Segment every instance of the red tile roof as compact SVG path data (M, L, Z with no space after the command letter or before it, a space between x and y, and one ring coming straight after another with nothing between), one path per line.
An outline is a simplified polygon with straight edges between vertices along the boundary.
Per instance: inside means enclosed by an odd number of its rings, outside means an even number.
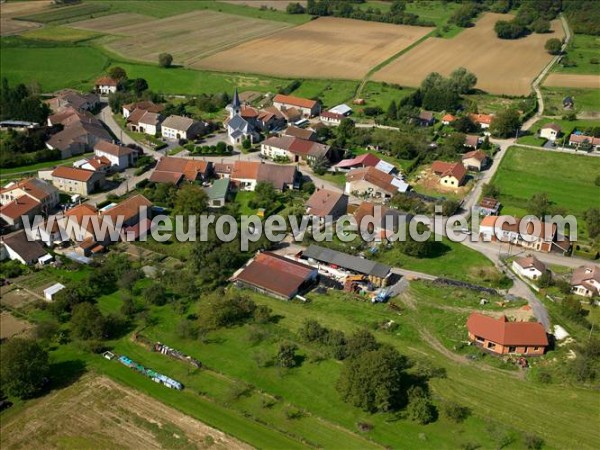
M142 208L150 208L154 205L147 198L142 195L136 195L127 199L103 213L104 216L110 216L113 220L113 224L117 224L117 217L122 217L123 222L126 222L139 214Z
M516 264L517 264L522 268L529 268L533 267L543 273L546 271L546 267L544 263L537 259L535 256L530 255L528 256L515 259Z
M366 167L354 169L347 173L346 178L346 182L352 182L360 180L363 180L376 186L391 194L396 193L399 189L392 184L394 177L373 167Z
M90 180L95 173L94 171L63 166L59 166L52 172L52 176L55 177L73 180L82 182L86 182Z
M112 78L108 76L104 76L97 79L95 84L97 85L95 86L117 86L118 82Z
M119 157L131 154L133 151L131 148L115 144L105 141L99 141L94 147L94 149L111 155Z
M462 182L467 173L467 171L463 164L458 162L454 163L439 161L435 161L432 165L432 171L437 175L441 177L452 176L460 182Z
M494 116L493 115L485 114L470 114L470 117L472 121L478 124L485 124L490 125L494 118Z
M317 105L317 102L313 100L291 96L279 94L274 97L273 102L279 103L305 108L312 108Z
M323 217L330 215L340 200L345 194L326 189L322 189L314 192L306 202L306 206L310 208L310 214L314 216Z
M346 159L339 162L335 167L344 168L348 168L358 166L368 166L375 167L381 160L376 156L370 153L366 153L351 159Z
M441 118L442 122L452 122L456 120L456 118L454 115L450 114L446 114Z
M472 151L465 153L462 157L463 161L467 159L473 158L477 160L481 163L487 159L487 155L484 151L480 150L474 150L476 151Z
M548 346L548 339L544 328L539 322L509 322L505 316L498 319L477 313L472 313L467 320L467 329L474 335L501 345L516 346Z
M163 179L163 175L155 175L159 172L168 172L182 175L189 181L195 181L199 175L206 176L210 165L209 162L202 160L195 160L183 158L169 157L162 157L159 161L149 181L162 182L154 180ZM176 178L172 175L164 178L171 181L162 181L165 182L173 182Z
M24 215L27 215L34 210L40 206L40 202L29 196L24 195L0 207L0 214L4 216L8 217L14 221Z
M235 278L235 279L283 297L290 298L295 295L304 282L308 280L315 269L309 266L270 252L265 251L256 255L256 256Z

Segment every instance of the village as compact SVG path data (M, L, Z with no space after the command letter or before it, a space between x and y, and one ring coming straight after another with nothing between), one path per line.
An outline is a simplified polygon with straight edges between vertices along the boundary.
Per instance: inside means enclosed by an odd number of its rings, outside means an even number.
M548 419L537 413L540 407L582 431L581 415L598 416L595 393L599 374L597 325L600 321L600 121L584 90L547 82L579 72L564 62L568 56L587 68L569 47L583 35L567 26L566 13L556 12L542 31L520 38L544 44L546 33L561 37L558 50L549 49L514 81L496 78L460 57L445 70L421 72L434 63L412 55L467 40L474 30L494 30L504 53L506 43L490 21L506 17L489 6L451 5L454 16L432 26L425 11L438 15L438 3L359 1L341 12L332 1L266 2L262 7L220 0L182 14L182 28L193 34L192 18L215 20L214 42L196 59L178 48L124 60L121 53L141 51L134 36L147 21L172 32L175 18L158 0L153 21L128 7L86 1L40 14L76 14L23 33L82 33L81 45L103 45L116 55L88 80L39 86L2 76L0 134L0 337L3 365L0 405L7 448L29 447L21 424L56 406L43 428L52 446L112 448L121 434L141 433L148 448L339 448L342 431L350 448L591 448L600 438L596 430L571 436L548 427ZM328 44L313 44L314 60L302 68L282 69L299 49L301 31L337 36L359 19L366 27L349 41L385 32L390 45L366 69ZM226 15L252 27L238 38L215 37ZM165 89L196 70L205 86ZM90 423L59 432L49 431L79 413ZM274 44L272 73L261 73L266 43ZM324 87L306 74L320 68L331 75ZM398 71L401 63L414 64L414 82ZM118 390L133 406L110 407ZM96 422L116 427L112 436L96 433ZM357 60L374 56L355 43ZM459 13L472 16L469 26L456 24ZM2 35L3 45L18 40L21 34ZM78 397L91 411L67 404ZM151 408L164 408L156 423ZM161 82L152 74L158 58ZM352 72L353 85L339 71ZM322 48L334 49L329 61ZM256 49L256 61L244 57Z

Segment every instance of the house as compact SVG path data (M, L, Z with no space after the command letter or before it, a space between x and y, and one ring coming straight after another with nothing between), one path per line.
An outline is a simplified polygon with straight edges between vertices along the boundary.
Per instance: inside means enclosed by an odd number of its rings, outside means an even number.
M498 215L499 210L501 205L499 201L493 198L489 197L484 197L476 208L479 212L480 215Z
M93 111L100 105L100 98L94 93L81 93L72 89L64 89L55 93L55 97L45 101L53 112L59 112L66 108L72 108L78 111Z
M548 140L554 142L560 134L561 130L560 124L552 123L548 123L541 128L539 132L539 136Z
M100 141L94 145L94 154L98 157L107 159L112 167L119 171L124 170L134 165L137 158L137 151L131 148L124 146L115 144L105 141Z
M330 125L338 126L345 117L344 115L328 111L325 111L321 113L319 118L321 122Z
M280 110L280 113L283 117L286 122L291 123L295 123L301 120L303 116L302 117L302 112L298 109L294 107L288 107L290 108Z
M93 117L83 117L71 115L66 119L67 123L66 125L63 120L64 129L56 134L52 135L46 143L47 148L53 150L59 150L63 159L87 152L92 151L94 145L101 140L111 141L112 137L97 119Z
M28 237L33 240L40 241L48 247L60 244L66 241L67 234L61 226L61 222L57 216L51 216L50 218L40 224L40 226L33 226L26 231ZM33 225L35 225L34 221Z
M573 147L579 148L582 144L586 144L590 145L592 149L600 150L600 137L596 137L580 134L572 133L569 138L569 145Z
M321 189L315 191L307 201L305 205L306 209L307 215L313 217L317 217L323 221L329 215L333 221L336 220L347 212L348 204L348 197L346 194L326 189Z
M357 195L374 198L387 198L392 196L398 192L405 192L410 188L402 179L383 172L373 167L367 167L350 170L346 175L345 192L348 195Z
M177 185L184 179L190 182L207 180L212 171L212 163L207 161L173 157L163 157L158 162L151 176L150 175L149 181L157 183L169 183Z
M64 215L58 218L59 228L63 230L66 237L72 241L78 243L90 241L95 242L95 232L93 226L93 222L98 220L100 214L96 207L88 203L84 203L76 206L65 211Z
M118 204L100 213L102 218L111 221L113 226L117 227L120 226L120 236L123 241L131 241L150 231L153 205L147 198L142 195L135 195L130 197ZM97 242L101 243L105 246L112 242L106 239L96 239Z
M225 163L221 162L223 163L214 163L213 166L213 173L220 179L225 178L229 179L234 166L234 163Z
M190 118L176 115L171 115L164 120L161 125L161 133L164 138L174 140L184 139L191 140L204 133L206 129L206 125L203 123Z
M44 288L43 294L44 292L44 298L48 301L52 301L54 296L55 295L66 287L64 285L60 283L56 283L51 286L45 289Z
M322 272L339 276L341 275L356 274L365 276L374 285L378 287L385 286L391 273L391 267L381 263L318 246L311 244L301 255L302 260L307 260L310 265L315 266Z
M94 121L94 115L86 111L82 111L78 110L71 106L66 107L61 109L57 112L48 116L47 123L48 126L55 126L59 124L63 125L65 127L78 121L87 119L90 121Z
M318 278L318 270L311 266L270 252L260 252L241 269L232 276L231 280L238 286L252 289L281 299L288 300L310 289L316 282Z
M63 166L58 166L51 174L52 182L57 189L64 192L72 194L78 194L86 196L99 189L105 183L105 175L101 172L87 170Z
M118 88L118 81L108 76L104 76L97 79L95 83L95 89L99 94L106 95L117 92Z
M21 226L23 216L27 216L31 220L37 214L48 214L59 202L59 194L57 189L49 183L43 180L36 178L29 178L16 182L12 182L8 184L0 190L0 217L8 226L17 228Z
M138 108L131 112L131 113L127 118L127 128L131 131L143 133L153 136L155 136L161 132L161 125L163 118L159 112L155 112Z
M375 167L379 164L381 160L376 156L370 153L366 153L350 159L344 159L331 168L335 171L347 172L353 169L359 168L370 167Z
M504 242L523 247L532 250L548 253L554 250L565 252L569 249L571 245L570 241L558 233L556 224L543 222L537 219L528 219L525 223L521 224L522 220L511 216L487 216L482 219L479 228L479 236L486 241L495 241Z
M229 195L230 184L230 180L227 178L222 178L214 181L211 186L204 188L204 190L208 197L208 206L212 208L219 208L224 206L226 202Z
M112 165L110 160L103 156L94 156L89 158L76 161L73 163L73 167L87 170L103 172L105 173L109 171Z
M302 116L307 118L317 116L321 111L321 106L319 102L313 100L280 94L277 94L273 100L273 106L283 112L289 109L293 108L300 112Z
M352 112L352 108L346 104L340 104L328 110L330 113L337 114L341 115L345 117L349 116Z
M421 111L416 119L416 122L421 126L426 127L431 126L435 123L435 119L434 114L432 111Z
M261 143L261 154L265 157L273 159L278 158L287 158L293 162L297 162L301 160L308 161L313 161L318 158L329 158L330 154L330 146L316 142L288 136L282 136L278 137L272 137L267 139Z
M4 249L6 254L10 260L16 260L25 265L37 264L47 260L49 255L44 248L39 242L29 240L23 230L20 230L7 235L0 236L0 241Z
M289 189L295 189L299 187L301 179L301 175L296 166L287 165L267 164L258 162L246 161L235 161L231 170L230 179L234 182L237 189L245 191L254 191L257 184L262 182L271 184L276 189L282 191Z
M443 125L449 125L456 120L456 117L454 115L450 114L446 114L442 117L441 121Z
M130 103L122 106L122 114L124 118L128 118L135 110L140 110L160 114L164 109L164 105L156 104L151 101L140 101L138 102Z
M473 135L465 135L465 138L464 147L476 149L478 148L480 143L480 139L479 136Z
M286 121L286 117L276 107L271 106L260 110L256 119L257 127L263 130L267 131L272 130L279 129L285 126Z
M460 186L464 183L467 174L467 170L463 164L459 162L452 163L440 161L434 161L431 167L434 174L440 177L440 184L445 187L451 187L456 188Z
M498 319L478 313L472 313L467 320L467 327L469 340L479 347L497 355L514 354L518 354L528 356L538 356L543 355L549 344L547 335L542 324L538 322L509 322L507 318L503 315Z
M492 122L494 117L493 115L485 114L470 114L469 116L472 122L480 126L481 129L488 129L490 126Z
M259 111L254 108L247 106L242 106L239 97L237 88L236 87L233 98L232 103L227 106L230 115L226 122L227 133L230 143L234 145L239 144L248 139L251 143L260 141L260 136L256 129Z
M462 163L467 170L473 170L480 171L484 169L488 166L489 162L488 155L484 151L480 150L475 150L466 153L462 155Z
M354 212L353 215L358 227L359 232L371 234L382 239L388 238L391 234L396 233L400 230L400 227L407 227L413 217L412 215L383 205L378 205L364 200Z
M547 270L545 264L540 261L534 256L530 255L524 257L516 258L512 263L512 268L514 272L523 277L533 280L535 280L542 276Z
M284 130L282 134L284 136L289 136L297 138L308 141L317 141L317 134L312 130L305 128L301 128L294 126L290 126Z
M591 265L582 266L574 270L570 283L574 294L587 297L594 297L600 295L600 266L589 264Z

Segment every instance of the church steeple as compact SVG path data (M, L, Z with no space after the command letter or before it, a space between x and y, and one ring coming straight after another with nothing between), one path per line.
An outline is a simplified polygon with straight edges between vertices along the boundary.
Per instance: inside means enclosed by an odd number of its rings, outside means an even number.
M241 106L241 103L239 98L238 91L238 90L236 86L234 93L234 95L232 105L234 109L239 110Z

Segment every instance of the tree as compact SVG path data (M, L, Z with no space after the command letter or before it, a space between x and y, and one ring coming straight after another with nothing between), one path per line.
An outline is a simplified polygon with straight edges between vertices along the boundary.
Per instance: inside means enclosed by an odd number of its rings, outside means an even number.
M468 71L464 67L460 67L452 72L450 75L450 80L459 94L467 94L472 91L478 81L476 75Z
M451 125L457 132L466 133L470 133L478 131L479 126L471 120L469 116L463 116L456 119Z
M539 218L543 218L543 217L551 212L551 203L546 192L540 192L533 195L528 202L528 212L533 215Z
M447 199L443 201L442 206L442 214L445 216L450 216L455 213L460 205L459 201L455 199Z
M286 12L289 14L303 14L306 12L306 8L301 4L297 2L295 3L289 3L286 8Z
M600 208L591 208L585 211L584 216L588 230L588 234L590 238L594 239L600 235Z
M287 368L291 368L297 366L297 361L296 354L297 346L290 342L285 342L280 345L276 357L276 362L279 367Z
M550 21L541 18L536 19L531 25L531 28L534 32L539 34L548 33L551 31L551 26Z
M359 357L364 352L377 350L379 346L374 336L368 331L364 329L361 329L352 334L347 340L346 345L346 356L349 358Z
M419 386L413 386L408 391L409 402L407 408L408 419L423 425L435 421L436 417L436 412L435 408L427 396L424 390Z
M351 358L346 361L336 384L336 388L341 397L345 402L371 413L379 411L389 411L397 409L402 403L405 396L405 378L403 371L406 367L406 360L393 348L386 346L379 349L365 352L358 358Z
M272 208L277 201L279 197L279 193L275 189L271 183L265 182L258 182L255 188L255 198L248 203L251 208L263 208L267 209Z
M396 100L392 100L388 108L386 115L388 119L392 120L396 120L397 118L397 105L395 101Z
M149 88L149 86L147 82L144 78L137 78L132 81L132 87L137 96L139 96L145 91Z
M173 61L173 57L171 54L167 53L160 53L158 57L158 62L159 66L163 68L167 68L171 67Z
M534 450L540 450L542 449L544 445L544 441L542 438L535 434L531 433L526 433L523 437L523 442L527 449Z
M113 66L115 67L111 67L108 71L108 75L113 79L119 82L123 81L127 79L127 75L126 70L119 66Z
M245 150L250 150L252 146L252 143L250 139L246 138L242 141L242 148Z
M492 183L484 183L482 187L482 196L484 197L488 197L498 199L500 196L500 188L496 185Z
M207 194L200 186L193 184L188 184L178 190L174 201L173 214L177 216L180 215L184 217L199 216L207 210L208 200Z
M36 342L30 339L16 338L12 338L0 347L0 376L2 387L8 394L21 398L30 398L41 392L49 373L48 353Z
M95 304L87 303L82 303L74 306L71 321L71 330L74 337L83 340L98 340L104 338L105 324L105 320L97 306Z
M447 401L442 404L442 412L445 417L450 420L456 423L462 422L470 415L470 411L468 407L465 407L451 401Z
M324 155L319 155L311 161L311 167L315 174L319 175L323 175L326 172L329 165L329 161L327 157Z
M517 39L526 36L528 33L528 28L520 24L513 20L514 21L500 21L496 22L494 29L496 33L498 38L503 39Z
M545 44L545 48L549 54L553 55L557 55L561 53L562 43L560 39L556 38L552 38L547 40Z
M142 296L148 303L159 306L165 305L167 301L166 290L162 283L154 282L145 288L142 293Z
M514 109L508 109L500 112L495 116L490 126L490 131L493 136L503 138L513 137L520 128L521 124L520 113Z

